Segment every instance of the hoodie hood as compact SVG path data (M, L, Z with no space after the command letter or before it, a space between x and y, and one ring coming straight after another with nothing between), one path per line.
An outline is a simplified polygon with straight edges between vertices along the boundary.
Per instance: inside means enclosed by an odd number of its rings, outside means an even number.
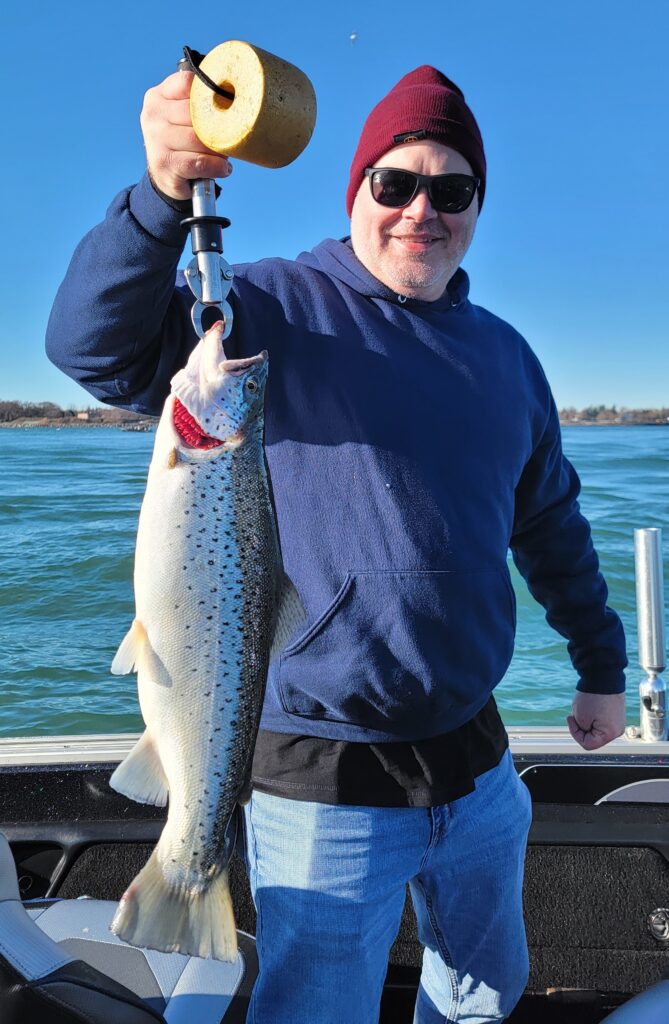
M360 294L370 298L381 299L412 308L423 307L438 310L458 307L467 301L469 290L469 279L467 273L459 267L451 279L444 294L438 299L430 302L404 296L385 285L372 275L357 258L353 250L350 235L339 240L326 239L309 252L303 252L296 258L298 262L323 272L340 281Z

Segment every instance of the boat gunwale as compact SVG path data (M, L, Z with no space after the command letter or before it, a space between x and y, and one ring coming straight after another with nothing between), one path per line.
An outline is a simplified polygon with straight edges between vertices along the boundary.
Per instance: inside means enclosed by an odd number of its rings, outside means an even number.
M105 764L117 764L126 756L139 738L139 733L0 737L0 770L15 767L40 765ZM666 758L669 764L669 742L651 742L621 737L594 751L585 751L578 747L566 728L537 726L507 728L510 748L515 760L524 762L528 758L536 757L557 759L557 763L643 763Z

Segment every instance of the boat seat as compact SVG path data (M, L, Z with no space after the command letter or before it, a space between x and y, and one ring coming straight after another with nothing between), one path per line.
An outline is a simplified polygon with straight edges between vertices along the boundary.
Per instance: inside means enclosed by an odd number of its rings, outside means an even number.
M603 1020L600 1024L669 1024L669 978L656 984L633 998L615 1010Z
M51 1024L110 1024L206 1024L244 1024L249 998L258 970L254 938L238 932L239 952L234 963L134 948L108 930L118 903L84 898L69 900L42 900L21 904L13 856L6 839L0 832L0 1021L4 1024L30 1024L45 1019Z

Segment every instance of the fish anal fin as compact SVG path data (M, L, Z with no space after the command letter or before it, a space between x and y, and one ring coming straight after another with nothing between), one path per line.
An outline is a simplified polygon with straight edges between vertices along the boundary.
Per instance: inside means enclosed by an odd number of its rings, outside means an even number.
M169 790L168 783L157 747L148 729L142 735L130 752L113 773L110 779L110 786L118 792L139 803L163 806L167 805Z
M303 626L306 620L306 614L297 590L288 576L283 572L278 584L277 601L277 616L275 630L270 652L270 661L274 660L288 643L291 638L299 628Z

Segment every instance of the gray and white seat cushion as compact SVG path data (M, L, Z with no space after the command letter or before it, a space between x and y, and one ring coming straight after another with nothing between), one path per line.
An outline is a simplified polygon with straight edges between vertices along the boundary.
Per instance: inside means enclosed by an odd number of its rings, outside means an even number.
M127 1024L193 1024L243 1024L258 966L253 937L238 932L239 950L236 962L230 963L131 947L108 930L118 904L90 899L38 901L24 906L20 901L13 859L5 838L0 833L0 1021L4 1024L32 1024L41 1019L58 1024L71 1024L75 1022Z

